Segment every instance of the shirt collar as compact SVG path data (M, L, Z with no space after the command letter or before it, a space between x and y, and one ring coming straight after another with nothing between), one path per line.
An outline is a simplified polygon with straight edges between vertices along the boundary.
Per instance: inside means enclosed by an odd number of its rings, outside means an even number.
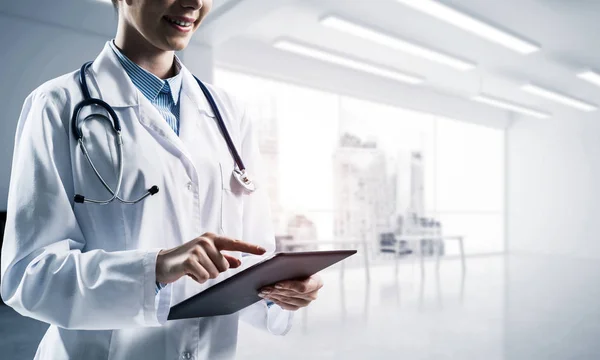
M163 80L139 66L124 55L116 46L113 41L109 41L110 46L119 59L119 61L134 84L146 98L152 102L155 101L164 86L166 81L171 90L171 95L175 105L178 103L182 82L182 65L178 57L175 54L175 63L177 75L168 79Z

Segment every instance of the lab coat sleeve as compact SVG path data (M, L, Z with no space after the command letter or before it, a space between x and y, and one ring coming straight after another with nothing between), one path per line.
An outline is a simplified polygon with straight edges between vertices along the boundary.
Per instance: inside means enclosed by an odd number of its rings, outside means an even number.
M1 294L4 301L22 315L64 328L93 330L159 325L167 320L165 313L158 317L155 301L155 267L159 249L108 252L101 250L84 251L86 244L72 207L74 191L68 128L61 119L61 112L67 99L37 91L29 96L25 102L17 128L8 203L7 220L1 262ZM165 291L163 296L169 296L170 291Z
M244 111L241 123L242 142L241 147L241 155L244 160L249 175L253 177L257 190L244 198L243 219L243 240L263 246L267 251L266 257L275 251L275 239L269 202L268 191L265 181L265 172L262 162L254 125ZM244 321L258 328L267 330L274 335L284 335L292 328L293 312L283 309L277 305L267 306L266 301L261 301L241 311L240 318Z

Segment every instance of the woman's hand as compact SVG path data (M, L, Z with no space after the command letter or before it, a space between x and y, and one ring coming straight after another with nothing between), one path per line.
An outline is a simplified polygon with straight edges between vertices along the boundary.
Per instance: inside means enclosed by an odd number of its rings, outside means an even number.
M319 290L323 287L323 282L320 276L315 274L307 279L306 280L298 281L291 280L279 282L273 286L264 287L259 294L260 297L272 301L283 309L295 311L303 307L307 306L312 302L317 299Z
M220 273L232 268L236 268L241 265L241 261L234 257L220 252L223 250L230 251L238 251L258 255L263 255L266 251L264 248L248 243L209 233L205 234L180 246L167 250L160 251L157 258L156 269L156 281L165 284L171 283L177 280L183 276L187 275L199 283L203 283L210 279L216 278Z

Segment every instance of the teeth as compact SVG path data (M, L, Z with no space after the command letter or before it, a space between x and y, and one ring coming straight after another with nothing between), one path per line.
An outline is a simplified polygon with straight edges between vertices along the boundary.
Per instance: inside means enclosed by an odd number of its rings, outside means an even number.
M192 23L190 22L186 22L178 20L167 18L168 21L172 23L176 24L183 27L188 27L192 25Z

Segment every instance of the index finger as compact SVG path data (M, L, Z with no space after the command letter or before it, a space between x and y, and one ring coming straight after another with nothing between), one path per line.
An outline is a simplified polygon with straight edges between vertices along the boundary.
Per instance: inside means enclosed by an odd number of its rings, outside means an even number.
M213 240L216 248L220 251L222 250L231 251L238 251L252 254L257 255L263 255L267 250L257 245L220 236L218 236Z

